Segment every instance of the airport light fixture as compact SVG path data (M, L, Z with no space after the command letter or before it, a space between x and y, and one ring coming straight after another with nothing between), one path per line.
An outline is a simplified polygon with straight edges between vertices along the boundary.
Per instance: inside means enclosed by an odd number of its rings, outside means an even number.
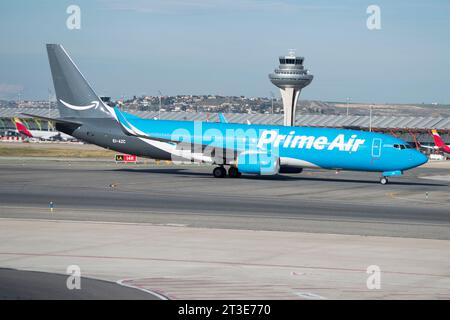
M161 116L162 99L162 95L163 95L161 91L159 90L158 89L159 97L159 109L158 116L158 120L160 120Z
M274 100L275 96L273 92L271 91L270 90L271 98L271 113L274 114Z
M52 92L49 88L48 90L48 117L51 118L51 106ZM50 131L50 126L48 123L47 128L48 126L47 130Z
M21 92L19 92L18 95L18 106L20 112L21 104Z
M346 104L346 115L348 118L349 114L349 101L352 99L348 97L346 99L347 103Z

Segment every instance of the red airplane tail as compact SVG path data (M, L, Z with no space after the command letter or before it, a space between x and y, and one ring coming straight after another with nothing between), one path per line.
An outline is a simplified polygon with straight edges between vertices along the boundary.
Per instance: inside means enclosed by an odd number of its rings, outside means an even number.
M432 132L433 137L435 144L438 148L443 148L445 145L444 141L442 139L437 131L438 130L433 129Z
M34 137L33 136L29 130L27 128L18 118L14 118L15 125L17 130L19 133L24 135L30 138Z
M447 153L450 153L450 147L446 145L442 138L440 136L437 130L433 129L432 132L433 137L436 147L437 147L441 150Z

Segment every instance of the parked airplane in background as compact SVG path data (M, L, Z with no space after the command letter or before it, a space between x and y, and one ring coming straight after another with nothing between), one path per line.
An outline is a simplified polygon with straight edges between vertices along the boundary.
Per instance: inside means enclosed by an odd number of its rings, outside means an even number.
M17 132L29 138L32 138L33 136L26 126L18 118L14 118L13 121L14 121Z
M65 140L72 139L72 137L67 135L63 133L53 131L33 130L29 130L27 127L19 118L16 117L12 119L14 121L17 132L24 136L25 137L33 139L33 138L39 140Z
M387 177L402 175L403 171L419 166L427 162L427 158L402 140L391 136L370 132L339 129L222 123L142 119L106 105L92 89L62 46L57 44L48 44L47 50L61 118L55 119L37 116L34 117L54 121L56 129L84 141L125 153L162 160L191 160L209 163L216 166L213 171L214 177L223 177L227 175L226 165L229 177L239 177L242 173L272 175L287 172L299 173L306 167L340 170L372 171L381 173L380 183L384 184L388 182Z
M420 148L430 149L432 150L439 151L450 154L450 146L446 145L445 143L437 131L437 130L434 129L431 131L435 145L433 146L431 146L419 144Z
M445 144L445 143L437 131L438 130L432 130L432 133L435 144L437 148L438 149L443 152L450 154L450 146Z

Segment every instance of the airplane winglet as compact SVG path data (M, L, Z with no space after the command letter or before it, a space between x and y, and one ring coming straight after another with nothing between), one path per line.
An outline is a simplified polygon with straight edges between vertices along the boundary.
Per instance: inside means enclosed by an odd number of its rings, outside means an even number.
M224 114L223 113L219 113L218 116L221 123L228 123L228 122Z

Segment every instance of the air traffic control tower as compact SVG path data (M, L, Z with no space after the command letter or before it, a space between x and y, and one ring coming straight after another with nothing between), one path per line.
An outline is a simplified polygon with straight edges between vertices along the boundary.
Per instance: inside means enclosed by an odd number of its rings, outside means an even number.
M295 115L298 98L302 89L311 83L313 75L309 74L308 70L304 69L303 64L304 58L295 55L295 52L291 51L287 56L280 56L279 59L280 64L278 68L274 70L274 73L269 74L270 81L276 86L280 88L280 90L283 102L284 114L284 126L293 126L295 123Z

